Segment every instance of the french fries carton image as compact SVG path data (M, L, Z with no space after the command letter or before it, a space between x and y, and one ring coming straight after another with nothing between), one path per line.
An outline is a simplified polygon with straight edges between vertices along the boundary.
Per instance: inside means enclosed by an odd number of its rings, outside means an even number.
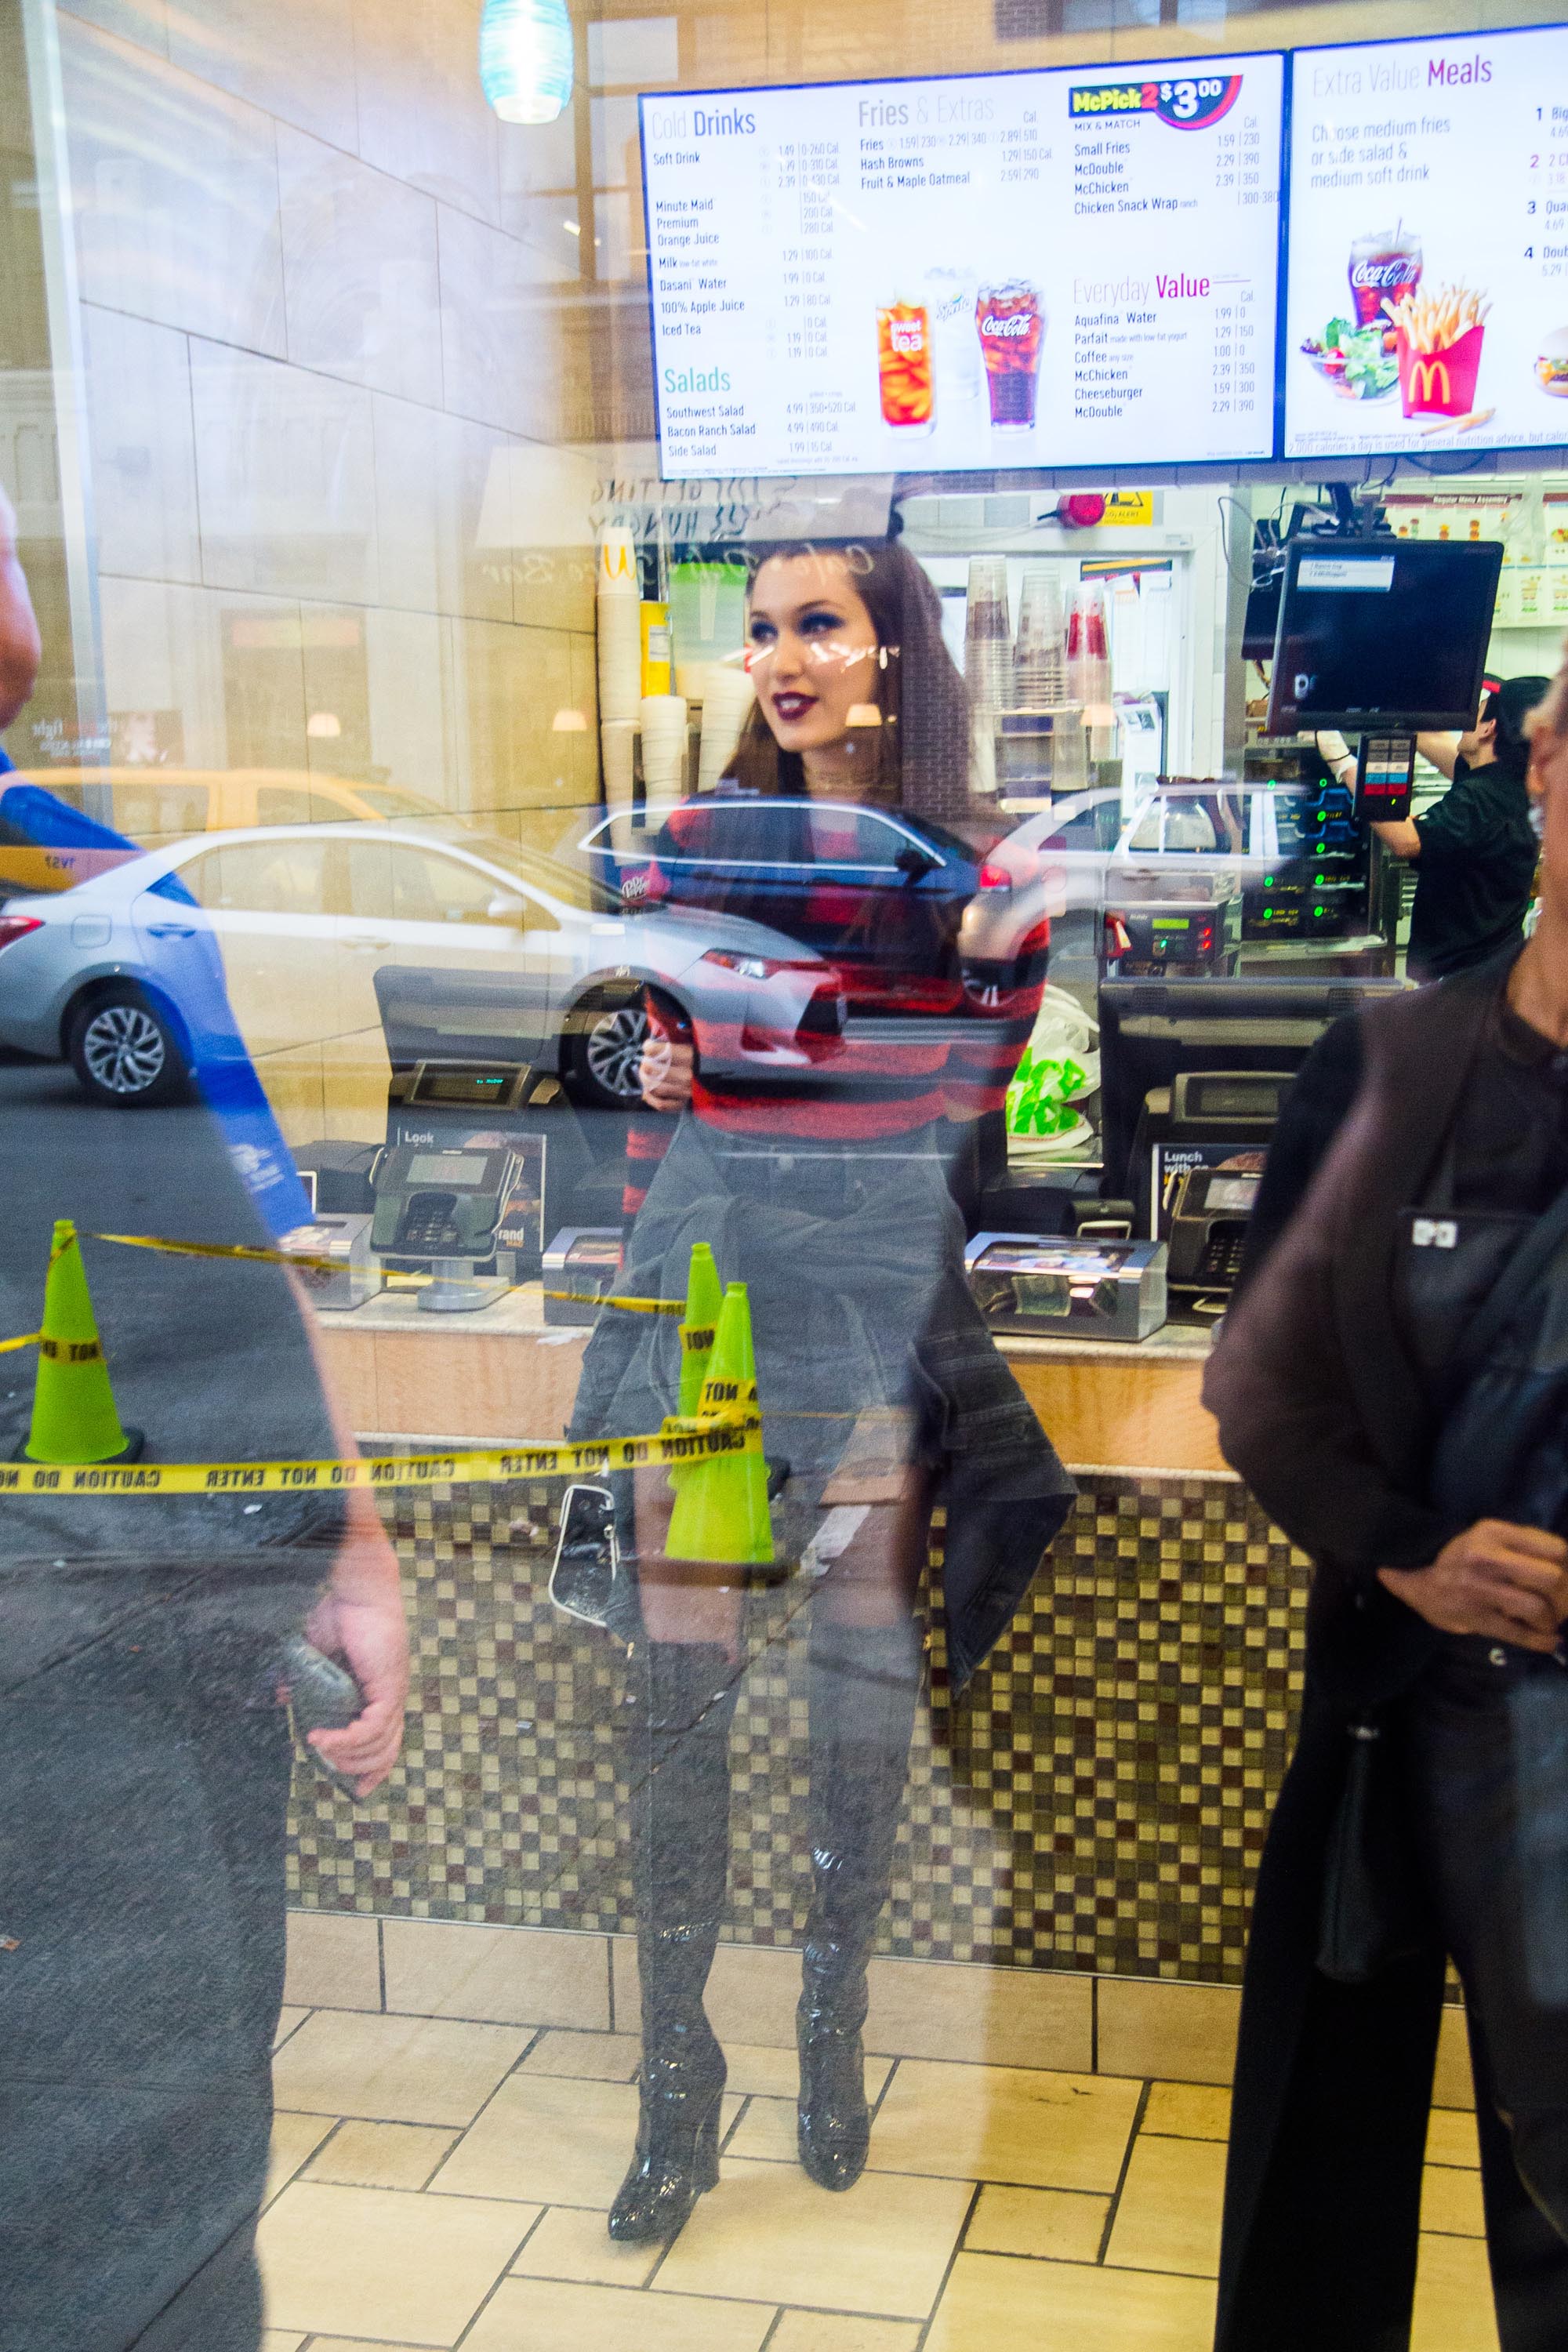
M1474 410L1489 303L1470 289L1446 287L1435 293L1417 290L1402 298L1397 305L1384 304L1394 326L1403 415L1407 418L1419 415L1466 416Z

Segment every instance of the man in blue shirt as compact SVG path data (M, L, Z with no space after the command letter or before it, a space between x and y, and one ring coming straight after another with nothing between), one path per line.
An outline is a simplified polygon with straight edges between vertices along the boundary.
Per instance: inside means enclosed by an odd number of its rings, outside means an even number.
M283 1984L286 1831L292 1741L277 1697L279 1644L296 1633L348 1662L365 1700L353 1722L314 1734L321 1757L365 1796L385 1777L397 1754L408 1672L397 1563L368 1493L244 1499L240 1493L180 1497L0 1497L0 1874L6 1942L0 2038L0 2347L50 2352L259 2352L265 2321L253 2237L266 2178L271 2105L269 2059ZM323 1459L353 1444L318 1375L307 1305L283 1265L122 1252L93 1240L104 1231L160 1231L254 1251L273 1238L210 1100L187 1097L148 1115L107 1111L81 1100L68 1070L38 1060L0 1068L7 1213L0 1223L0 1338L37 1328L57 1218L72 1218L89 1244L95 1306L119 1404L156 1460ZM15 721L31 693L41 653L8 502L0 492L0 730ZM0 1464L15 1459L29 1433L34 1373L25 1355L0 1358Z
M13 724L32 694L41 659L41 641L26 583L16 551L16 517L4 488L0 487L0 734ZM0 773L13 766L0 744Z

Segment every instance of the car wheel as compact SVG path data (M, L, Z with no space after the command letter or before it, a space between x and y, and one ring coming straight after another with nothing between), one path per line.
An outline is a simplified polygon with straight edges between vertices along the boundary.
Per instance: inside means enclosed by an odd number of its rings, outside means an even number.
M93 1102L118 1107L152 1107L173 1101L184 1094L187 1076L183 1053L171 1024L142 990L128 986L98 995L79 1009L71 1019L68 1045L68 1056L83 1091Z
M571 1035L567 1087L574 1099L585 1107L626 1110L641 1102L640 1061L647 1027L646 1013L640 1002L581 1008L582 1026Z

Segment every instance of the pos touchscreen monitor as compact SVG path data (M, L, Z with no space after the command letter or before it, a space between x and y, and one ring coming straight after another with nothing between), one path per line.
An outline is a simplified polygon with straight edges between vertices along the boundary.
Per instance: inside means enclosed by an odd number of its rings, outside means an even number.
M1424 541L1379 540L1297 541L1289 548L1273 658L1267 731L1277 735L1325 728L1390 730L1465 730L1475 724L1502 556L1498 541Z

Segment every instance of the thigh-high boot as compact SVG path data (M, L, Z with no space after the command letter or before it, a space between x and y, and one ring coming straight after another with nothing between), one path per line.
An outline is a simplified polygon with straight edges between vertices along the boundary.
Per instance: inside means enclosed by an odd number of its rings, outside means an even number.
M719 2119L727 2068L702 2005L725 1900L731 1786L727 1741L737 1696L736 1670L721 1646L643 1641L636 1644L628 1706L642 2039L638 2135L632 2164L609 2214L609 2234L627 2243L668 2242L684 2226L699 2196L717 2184Z
M861 2036L868 2008L867 1966L886 1898L921 1673L921 1637L912 1617L892 1626L858 1627L819 1621L814 1625L810 1660L810 1835L815 1886L807 1927L797 2025L800 2064L798 2144L801 2161L813 2179L832 2191L848 2189L865 2168L870 2134Z

